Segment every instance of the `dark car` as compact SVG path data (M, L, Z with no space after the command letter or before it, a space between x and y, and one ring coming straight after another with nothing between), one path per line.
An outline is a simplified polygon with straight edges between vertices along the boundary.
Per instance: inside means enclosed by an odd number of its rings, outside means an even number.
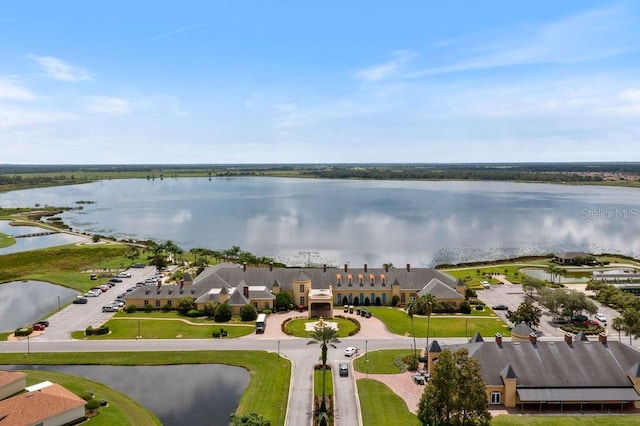
M141 263L135 263L131 265L131 268L143 268L146 266Z
M340 363L339 366L339 375L345 377L349 376L349 371L348 364L346 363Z
M496 304L498 305L493 305L492 308L494 310L508 310L508 306L507 306L503 304Z
M552 323L558 325L566 325L571 323L571 321L565 318L561 317L555 317L552 319Z
M120 278L114 277L109 280L110 282L119 283L123 282L124 281Z
M578 324L583 323L589 320L587 316L583 315L574 315L571 319L571 321Z
M80 298L76 298L73 302L73 304L87 304L88 300L87 298L83 297L78 297Z
M37 322L33 325L37 324L41 325L45 327L48 327L49 325L49 321L45 320L42 320Z

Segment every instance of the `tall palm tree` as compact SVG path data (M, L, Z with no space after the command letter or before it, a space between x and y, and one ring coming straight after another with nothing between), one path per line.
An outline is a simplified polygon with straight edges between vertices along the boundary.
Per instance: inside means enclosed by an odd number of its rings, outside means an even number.
M340 343L339 339L337 337L337 330L327 325L321 319L314 327L314 331L310 333L311 340L306 344L315 344L317 343L321 345L322 376L322 393L321 412L326 412L325 401L326 365L328 349L329 346L336 348L335 344Z
M546 267L545 272L549 274L550 278L550 282L553 284L555 281L555 276L557 273L558 268L554 265L552 264L550 264Z
M613 330L618 332L619 336L619 341L621 341L621 332L625 330L626 326L622 317L618 317L614 318L611 325Z
M432 313L437 307L439 303L436 298L433 294L428 293L420 297L419 303L423 310L427 316L427 332L426 347L428 352L429 343L430 327L430 317Z
M412 333L413 339L414 357L417 357L416 352L416 345L414 325L414 316L417 312L418 308L418 303L415 298L411 298L408 303L406 303L405 307L407 314L411 320Z

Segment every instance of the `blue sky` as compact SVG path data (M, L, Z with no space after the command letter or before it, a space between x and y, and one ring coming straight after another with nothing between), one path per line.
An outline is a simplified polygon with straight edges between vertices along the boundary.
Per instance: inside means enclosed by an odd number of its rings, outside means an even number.
M248 163L640 161L640 5L631 1L400 1L305 2L301 1L108 1L0 1L0 163Z

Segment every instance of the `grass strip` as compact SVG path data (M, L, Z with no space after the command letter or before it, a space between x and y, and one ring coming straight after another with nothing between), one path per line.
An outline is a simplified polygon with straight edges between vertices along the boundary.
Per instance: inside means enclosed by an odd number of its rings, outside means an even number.
M388 387L382 383L372 379L360 379L356 381L360 401L363 425L408 426L416 426L421 425L417 417L409 411L404 401L399 397Z
M187 351L175 352L171 351L105 352L32 353L28 356L23 353L0 353L0 364L22 364L67 365L79 364L88 365L164 365L187 364L222 364L243 367L249 371L251 380L240 401L238 413L243 414L255 412L270 420L273 425L283 425L286 415L292 363L276 354L262 351Z
M23 370L28 375L27 384L31 385L45 381L49 381L59 384L79 396L90 391L94 393L94 398L99 401L106 400L108 405L98 409L98 415L91 418L90 424L94 426L129 425L161 425L160 421L155 415L138 403L125 395L103 384L80 377L58 372L39 370Z
M366 354L355 359L353 365L355 370L362 373L379 374L398 374L405 371L404 364L401 359L405 356L412 354L412 350L402 349L388 349L386 350L381 350L371 351ZM397 362L398 358L401 362Z
M314 372L314 396L318 397L322 397L322 370L317 368ZM327 368L325 379L325 395L332 398L333 393L333 389L332 370Z

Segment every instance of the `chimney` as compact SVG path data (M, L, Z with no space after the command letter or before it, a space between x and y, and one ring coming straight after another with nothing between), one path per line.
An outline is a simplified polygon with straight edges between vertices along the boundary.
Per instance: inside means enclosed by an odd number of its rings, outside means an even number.
M269 270L270 272L273 271L273 262L270 262L269 265Z
M248 286L244 286L243 289L243 295L248 298L249 296L249 288Z
M604 332L600 332L602 333L599 333L599 340L603 345L607 345L607 336Z
M565 334L564 337L564 341L570 346L572 346L572 336L569 334Z
M368 266L365 262L364 267L364 272L366 273L368 270Z
M534 331L529 335L529 339L531 343L534 347L537 346L537 336Z
M243 262L243 271L246 271L247 267L247 262Z
M347 272L348 272L348 263L345 263L344 266L344 271Z
M410 272L410 269L411 267L409 263L406 264L407 272Z
M495 338L496 344L500 347L502 347L502 335L500 333L496 333Z
M323 272L326 272L327 270L327 265L325 264L323 264Z
M384 268L385 272L388 272L389 266L386 262L384 265Z

